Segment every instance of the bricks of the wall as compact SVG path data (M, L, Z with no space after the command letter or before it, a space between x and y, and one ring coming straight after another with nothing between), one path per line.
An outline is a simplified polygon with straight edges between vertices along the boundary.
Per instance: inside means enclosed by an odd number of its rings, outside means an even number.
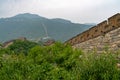
M95 49L99 52L103 50L105 50L106 45L108 47L110 51L115 51L120 49L120 28L116 28L118 29L115 29L105 34L107 35L103 36L102 35L97 37L83 42L75 45L72 47L77 48L79 48L84 50L85 51L90 51Z
M120 18L120 14L118 12L118 14L111 16L113 17L108 18L108 22L109 26L113 29L118 27L118 22Z
M92 39L102 35L104 35L110 31L114 30L115 29L120 27L120 14L119 13L112 16L113 17L108 18L108 21L106 20L100 23L86 31L82 32L84 33L79 34L76 36L65 42L66 43L70 43L68 44L75 45L81 43L90 39Z

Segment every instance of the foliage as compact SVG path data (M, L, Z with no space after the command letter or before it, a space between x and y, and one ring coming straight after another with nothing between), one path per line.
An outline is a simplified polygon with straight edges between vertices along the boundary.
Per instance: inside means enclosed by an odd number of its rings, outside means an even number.
M13 52L17 54L20 53L22 53L27 54L29 50L33 47L37 45L37 43L32 42L25 40L27 41L16 40L13 44L9 46L9 48L11 51L15 51Z
M84 55L80 62L77 66L76 68L80 70L80 79L85 80L119 80L120 78L119 76L120 74L118 74L120 71L117 70L116 63L116 58L115 60L116 55L114 54L108 53L106 54L104 53L99 55L97 54L90 54Z
M0 48L2 45L2 43L0 43Z
M6 49L1 49L0 52L0 79L3 80L120 80L120 71L116 66L117 62L118 62L116 58L119 53L118 51L116 56L116 54L108 53L97 54L95 53L85 53L80 50L76 49L74 49L69 45L64 45L58 42L50 46L40 46L36 44L29 42L22 42L18 41ZM20 47L22 47L22 51L21 49Z

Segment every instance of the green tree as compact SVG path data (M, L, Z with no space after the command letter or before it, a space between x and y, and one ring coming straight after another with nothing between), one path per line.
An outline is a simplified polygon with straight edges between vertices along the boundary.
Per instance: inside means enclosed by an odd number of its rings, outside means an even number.
M16 40L13 44L8 47L11 51L14 51L14 53L19 54L20 53L24 53L26 56L27 54L31 48L39 44L33 42L27 41Z

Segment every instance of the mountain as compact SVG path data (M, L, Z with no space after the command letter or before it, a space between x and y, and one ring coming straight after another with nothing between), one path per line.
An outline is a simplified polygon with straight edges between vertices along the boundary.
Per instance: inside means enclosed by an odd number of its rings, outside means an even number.
M39 15L27 13L23 13L25 14L19 14L15 16L7 18L1 18L0 21L0 42L4 42L8 40L15 39L19 37L25 37L29 39L37 39L45 37L45 29L44 27L45 25L46 26L48 33L49 36L56 40L61 41L63 42L76 35L77 34L78 34L84 31L92 26L93 25L80 24L76 23L72 23L71 21L63 19L57 18L53 19L49 19L44 17L39 16ZM44 24L44 26L42 25Z
M96 25L96 23L85 23L83 24L90 25Z
M71 21L63 19L57 18L55 18L50 20L62 23L71 23Z

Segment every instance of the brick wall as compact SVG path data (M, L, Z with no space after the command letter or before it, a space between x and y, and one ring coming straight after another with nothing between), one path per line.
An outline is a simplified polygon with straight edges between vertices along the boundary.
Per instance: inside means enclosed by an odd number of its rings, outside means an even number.
M91 39L93 39L100 36L103 36L109 32L116 29L120 27L120 14L119 13L114 15L111 17L107 19L109 20L106 20L100 23L95 26L94 26L88 30L84 31L83 33L79 34L76 36L72 38L65 42L66 43L68 43L72 45L72 46L82 43Z
M104 35L101 35L95 38L82 42L78 44L73 45L74 48L79 48L86 51L97 50L99 52L103 50L105 50L106 46L109 50L110 51L116 51L120 49L120 28L116 28L118 29L115 29L109 32Z

